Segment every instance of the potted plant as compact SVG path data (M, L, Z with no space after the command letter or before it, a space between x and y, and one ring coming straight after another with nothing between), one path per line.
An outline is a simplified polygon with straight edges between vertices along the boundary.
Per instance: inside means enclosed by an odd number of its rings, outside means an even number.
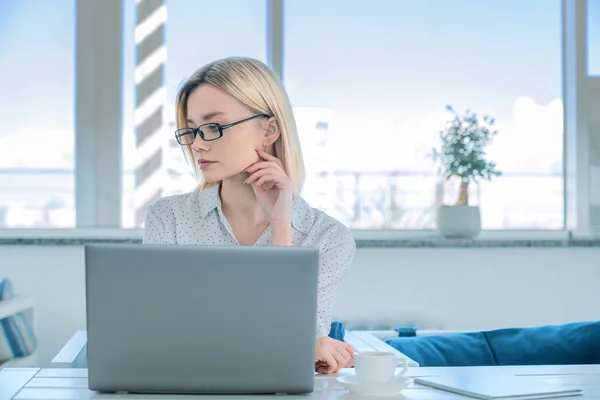
M440 133L441 145L440 149L433 149L432 154L434 161L440 164L439 172L443 177L445 181L456 180L460 182L458 198L455 204L449 205L442 204L437 211L436 221L438 230L442 236L450 238L474 238L481 232L481 219L479 207L469 203L469 185L481 179L491 180L495 176L500 176L502 172L496 171L496 164L487 160L485 150L486 146L491 143L493 137L497 134L497 130L493 130L494 119L486 115L481 118L468 109L462 117L450 106L446 106L447 110L454 116Z

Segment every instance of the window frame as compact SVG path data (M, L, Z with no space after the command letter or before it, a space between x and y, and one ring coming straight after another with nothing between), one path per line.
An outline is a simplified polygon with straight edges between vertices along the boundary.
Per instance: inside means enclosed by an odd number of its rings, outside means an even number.
M122 74L123 58L123 0L107 2L76 0L76 55L75 144L75 200L76 226L72 229L91 228L121 228L122 162L123 102L122 98L123 80Z
M123 79L122 74L123 52L123 2L132 0L120 0L104 3L76 0L77 17L76 58L75 184L76 228L63 230L19 229L7 229L3 236L52 237L78 237L139 238L144 230L121 228L122 198L122 185ZM590 182L589 131L588 90L600 87L600 77L589 77L587 70L587 0L562 0L562 75L564 116L563 171L565 200L564 213L564 229L555 231L539 230L524 231L520 230L482 231L482 238L504 239L515 238L561 238L600 232L600 227L590 227ZM283 80L284 67L284 0L266 0L267 62ZM356 238L373 240L430 238L436 231L424 230L367 230L353 229Z

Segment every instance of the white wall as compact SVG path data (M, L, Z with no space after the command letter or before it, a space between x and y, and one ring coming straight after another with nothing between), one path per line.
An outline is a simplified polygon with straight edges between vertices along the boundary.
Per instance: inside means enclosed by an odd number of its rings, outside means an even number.
M489 329L498 327L554 324L585 320L600 320L600 248L403 248L399 249L358 249L355 262L345 281L333 314L356 328L381 328L414 323L423 328L464 329ZM6 276L13 280L16 292L35 296L37 301L36 314L40 343L38 362L47 363L76 330L85 328L83 246L0 246L0 276Z
M372 328L410 324L429 329L491 329L510 326L528 326L586 320L600 320L600 248L403 248L399 249L359 249L353 268L345 282L335 310L335 316L354 326L361 325Z
M50 361L68 339L76 330L85 328L85 297L83 259L83 246L0 246L0 276L7 277L12 280L15 293L34 296L36 301L35 316L39 345L37 360L41 366Z

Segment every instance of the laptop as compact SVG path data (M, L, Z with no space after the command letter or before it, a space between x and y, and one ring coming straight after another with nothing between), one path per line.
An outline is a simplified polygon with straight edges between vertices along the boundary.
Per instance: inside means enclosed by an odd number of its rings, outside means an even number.
M297 394L313 392L319 253L316 247L140 245L136 244L90 244L85 246L88 386L90 390L106 392L200 394L207 393L236 394L279 393Z
M502 373L492 369L482 373L450 373L439 376L419 377L415 378L415 383L458 394L484 400L530 400L574 396L579 396L583 394L581 388L567 387L560 383L546 382L534 376L516 376Z

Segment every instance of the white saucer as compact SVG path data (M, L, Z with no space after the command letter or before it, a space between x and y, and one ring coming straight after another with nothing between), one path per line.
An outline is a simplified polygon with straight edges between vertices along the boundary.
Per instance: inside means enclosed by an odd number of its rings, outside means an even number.
M367 384L359 383L357 377L353 374L348 376L341 376L337 378L338 382L346 389L353 393L366 396L393 396L398 394L403 389L409 386L413 381L413 379L406 377L400 377L387 384Z

